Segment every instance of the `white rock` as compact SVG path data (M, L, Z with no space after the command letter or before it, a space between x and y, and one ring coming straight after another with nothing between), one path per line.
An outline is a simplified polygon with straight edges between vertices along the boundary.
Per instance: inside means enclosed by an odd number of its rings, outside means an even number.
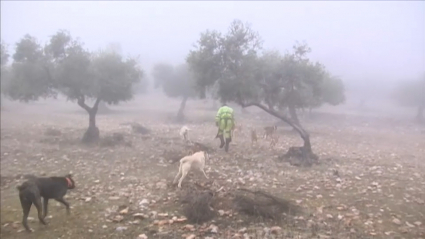
M126 227L120 226L116 228L116 231L120 231L119 232L129 229Z
M395 224L400 225L401 225L401 221L399 219L395 218L391 221Z

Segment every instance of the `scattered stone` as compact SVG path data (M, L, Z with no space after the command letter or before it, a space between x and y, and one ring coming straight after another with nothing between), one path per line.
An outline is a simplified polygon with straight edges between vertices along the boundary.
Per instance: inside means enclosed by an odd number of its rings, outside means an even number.
M392 220L393 223L397 225L401 225L401 221L399 219L395 218Z
M128 214L129 210L129 207L127 207L125 208L119 212L119 214L124 215Z
M140 213L136 213L134 214L133 215L134 218L143 220L144 219L149 217L144 214Z
M213 233L218 233L218 227L216 225L212 224L211 224L209 228L210 232Z
M163 181L156 183L156 189L166 189L167 187L167 186L166 182L161 182Z
M140 234L137 239L148 239L148 237L144 234Z
M196 235L194 234L192 234L188 236L187 235L186 239L195 239L196 237Z
M124 218L124 217L120 215L116 215L113 219L113 222L121 222Z
M282 229L282 228L278 226L275 226L270 228L270 233L273 234L278 234Z
M121 232L128 229L129 228L122 226L120 226L116 228L116 231Z
M182 227L182 229L190 231L195 231L195 226L190 224L186 224L186 225Z

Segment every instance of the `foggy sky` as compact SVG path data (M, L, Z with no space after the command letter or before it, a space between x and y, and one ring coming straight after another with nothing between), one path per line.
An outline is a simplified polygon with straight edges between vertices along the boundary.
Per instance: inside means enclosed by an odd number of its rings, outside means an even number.
M306 41L312 49L311 57L324 63L333 74L340 76L345 80L395 80L416 77L425 71L425 1L399 2L393 1L389 2L379 1L350 2L346 1L310 2L304 1L294 2L284 1L264 2L236 2L224 1L206 2L202 1L172 2L159 1L155 2L138 1L124 2L95 2L33 1L29 2L1 1L1 39L9 44L9 49L13 52L14 44L27 33L34 36L43 44L59 29L68 29L73 37L79 37L88 49L95 50L106 47L109 43L119 43L124 54L133 56L140 55L140 61L144 70L150 74L152 65L160 61L176 64L182 63L192 46L199 38L200 33L208 29L214 29L225 32L232 20L237 19L247 22L263 37L265 49L289 50L296 41Z

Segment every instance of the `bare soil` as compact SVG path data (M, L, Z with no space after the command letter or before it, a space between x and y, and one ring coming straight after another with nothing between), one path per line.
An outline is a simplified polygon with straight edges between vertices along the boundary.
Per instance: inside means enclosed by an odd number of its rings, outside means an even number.
M79 238L136 238L143 233L149 238L177 238L188 237L192 234L199 238L268 238L269 234L275 238L425 238L425 128L407 120L389 116L361 115L346 111L337 113L324 109L315 111L312 117L301 117L302 124L310 132L313 150L319 157L319 164L308 168L295 167L277 159L291 147L302 145L300 137L286 125L278 125L279 142L272 150L267 142L261 139L251 148L250 129L255 128L260 132L264 126L273 124L279 121L253 108L244 114L235 106L237 121L243 125L243 131L237 135L227 154L218 148L219 142L214 139L217 130L214 124L215 109L201 101L188 101L186 113L190 139L216 149L210 156L206 171L209 179L194 171L183 181L182 190L171 183L178 170L178 163L171 164L172 155L184 150L185 144L179 136L180 125L171 120L177 112L179 101L160 100L161 109L156 102L160 101L144 96L122 105L110 107L111 111L97 116L97 123L102 138L118 133L124 136L125 143L114 145L83 146L80 140L88 125L88 115L74 103L59 101L44 101L28 104L8 102L2 106L1 118L1 238L32 238L36 239ZM72 172L77 187L69 192L66 199L71 205L71 215L67 216L64 206L53 201L49 206L48 226L41 225L37 220L35 207L31 209L29 226L35 230L29 235L21 226L22 214L16 186L22 182L21 175L30 174L41 176L63 175ZM263 190L290 201L302 208L302 213L281 221L254 217L235 211L230 200L233 192L242 187ZM212 205L217 217L203 225L190 225L184 220L179 195L190 187L216 191L221 188ZM151 133L143 134L132 131L131 123L138 123L149 129ZM134 217L134 213L142 213L146 218Z

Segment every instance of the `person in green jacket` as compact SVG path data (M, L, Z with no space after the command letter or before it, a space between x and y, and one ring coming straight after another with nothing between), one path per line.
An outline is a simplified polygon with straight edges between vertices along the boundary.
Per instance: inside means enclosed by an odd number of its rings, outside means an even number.
M215 121L218 128L218 133L216 137L217 139L217 137L221 140L220 148L224 148L222 147L225 146L225 151L228 152L230 141L231 143L231 130L234 128L235 124L234 117L234 113L233 109L225 104L223 104L219 109L216 115Z

